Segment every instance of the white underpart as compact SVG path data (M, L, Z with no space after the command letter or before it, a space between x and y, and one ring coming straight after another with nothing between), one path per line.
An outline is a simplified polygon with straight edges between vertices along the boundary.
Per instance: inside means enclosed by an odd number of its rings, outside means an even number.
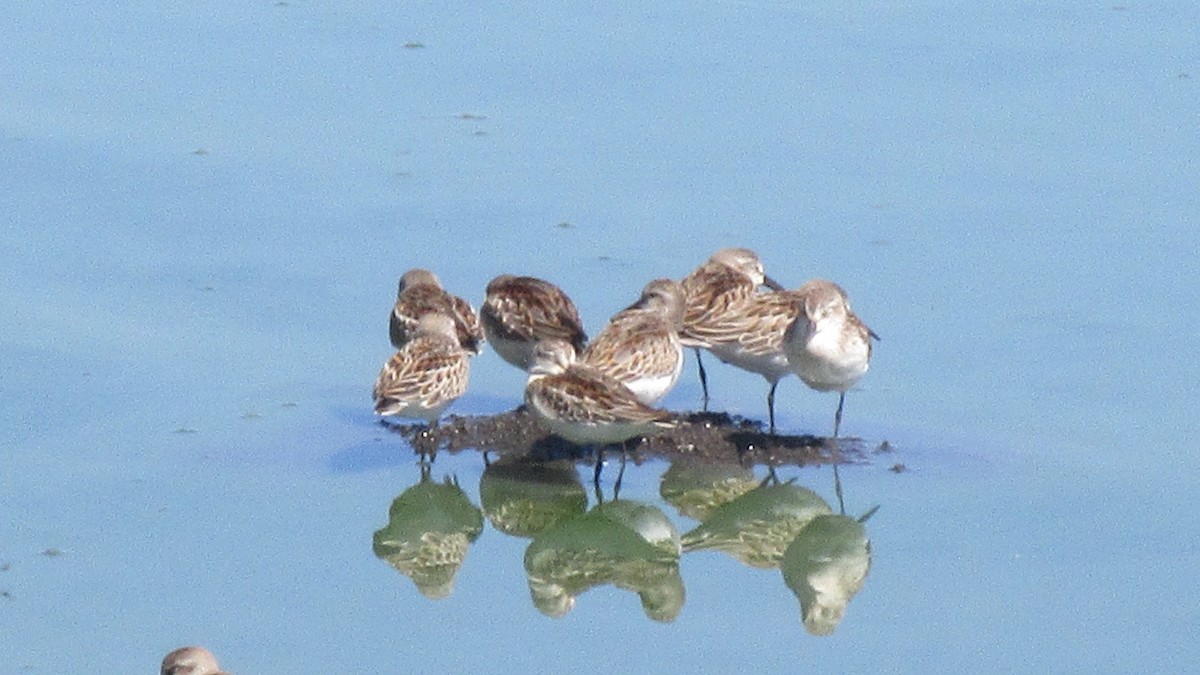
M784 347L792 367L800 378L811 388L821 391L847 391L867 372L869 365L869 344L857 336L844 331L844 321L839 318L829 318L821 321L804 336L798 330L795 338Z
M649 434L657 430L657 426L651 423L608 423L596 424L561 420L541 408L535 399L533 407L547 428L554 434L580 445L621 443L632 438Z
M635 395L641 402L647 405L653 405L663 398L675 385L679 378L684 362L682 347L677 350L677 354L672 370L662 373L647 375L623 382Z
M418 402L411 402L407 404L398 402L377 414L385 416L395 416L413 419L419 419L431 424L438 420L443 412L453 401L448 400L433 407L427 407Z
M743 349L738 343L720 343L708 347L709 351L720 360L724 362L745 370L759 374L772 383L777 382L792 370L785 352L779 351L763 354L753 352Z
M535 343L530 341L505 339L489 335L488 339L495 351L507 362L523 370L528 371L532 363L532 357Z

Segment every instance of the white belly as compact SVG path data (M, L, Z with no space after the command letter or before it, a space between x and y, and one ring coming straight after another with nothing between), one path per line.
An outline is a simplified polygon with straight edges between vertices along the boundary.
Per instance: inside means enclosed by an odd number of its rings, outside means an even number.
M803 341L792 341L785 347L791 367L808 386L819 391L847 391L868 371L870 354L869 344L856 336L848 336L839 330L819 330Z
M738 344L727 343L712 345L708 350L715 356L722 361L742 369L759 374L772 383L776 382L791 371L786 354L782 351L776 351L765 353L757 353L744 349Z

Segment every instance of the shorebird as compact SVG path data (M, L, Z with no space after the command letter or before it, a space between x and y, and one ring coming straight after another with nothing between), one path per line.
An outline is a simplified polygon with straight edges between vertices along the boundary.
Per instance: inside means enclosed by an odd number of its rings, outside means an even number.
M798 289L787 293L796 298L797 316L787 332L784 345L790 367L809 387L818 391L839 391L839 402L835 416L833 437L838 438L844 403L845 393L867 372L872 351L871 340L880 338L865 325L851 309L846 293L840 286L828 280L816 279L807 282Z
M475 311L467 301L444 290L437 276L427 269L414 268L406 272L400 279L396 301L389 318L389 332L391 344L399 350L411 339L421 317L430 313L439 313L449 316L454 320L456 338L464 350L473 355L480 353L484 335Z
M576 444L618 444L635 437L653 434L673 427L672 416L669 412L647 406L620 382L591 365L575 361L573 347L561 340L546 340L538 343L525 392L525 403L550 431Z
M205 648L197 646L187 646L172 651L165 656L161 664L160 675L230 675L221 670L217 660L213 654Z
M637 302L613 316L608 325L591 341L579 360L615 378L631 390L643 404L653 405L668 393L677 381L683 365L683 349L679 337L684 311L684 293L679 283L669 279L658 279L647 284Z
M587 339L576 307L565 293L552 283L532 277L503 274L496 277L487 286L486 296L480 311L480 318L485 334L495 350L505 361L527 372L532 365L532 356L536 342L546 339L563 339L578 353L582 352Z
M374 386L375 412L379 415L392 415L422 420L430 426L435 422L447 406L466 391L469 369L468 356L457 340L455 320L439 312L422 316L408 342L388 360L382 369Z
M784 350L785 334L798 315L797 299L788 290L752 294L739 301L731 303L719 318L694 324L690 330L692 339L703 343L710 352L722 361L763 376L770 384L767 400L770 433L775 434L775 391L780 380L793 371Z
M551 432L577 445L592 445L597 447L597 459L593 479L597 485L603 461L603 445L620 444L623 450L630 439L660 432L675 426L670 412L648 406L640 401L633 392L611 376L588 364L577 362L571 345L561 340L544 340L536 345L524 397L525 405Z
M780 290L781 286L765 274L762 263L754 251L744 248L727 248L717 252L681 281L686 302L683 326L680 335L683 346L694 348L703 392L703 404L706 411L709 397L706 374L699 349L710 347L704 334L727 323L732 308L743 303L759 292L760 287L764 285L773 290Z

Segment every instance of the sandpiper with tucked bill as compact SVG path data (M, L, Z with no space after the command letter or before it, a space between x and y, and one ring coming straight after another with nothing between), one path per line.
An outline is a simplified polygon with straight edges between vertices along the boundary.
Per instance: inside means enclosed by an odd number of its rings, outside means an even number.
M492 279L487 286L485 299L480 309L480 319L485 333L494 350L507 362L525 371L530 370L535 344L544 339L558 339L566 341L577 354L583 351L587 338L578 312L573 302L560 288L549 282L534 277L503 274Z
M410 339L384 364L373 389L376 414L384 416L398 416L422 420L428 425L434 424L445 409L466 391L469 372L469 357L458 341L455 320L441 313L431 313L421 317Z
M683 346L694 348L696 356L703 394L703 406L706 411L709 397L706 371L699 350L710 348L705 334L712 329L721 330L730 320L729 314L733 307L760 293L760 287L765 286L772 290L781 290L781 286L767 275L757 253L747 248L727 248L718 251L681 281L685 297L685 314L680 335Z
M638 301L612 317L609 323L589 344L579 359L584 363L593 366L624 384L645 404L653 405L665 396L677 382L684 359L679 334L682 325L684 309L684 295L680 283L670 279L658 279L646 284Z
M409 270L401 277L396 300L389 318L389 335L392 346L399 350L411 338L421 317L431 313L441 313L454 319L456 337L463 349L473 355L479 354L484 338L484 334L475 311L467 301L446 291L435 274L427 269L415 268Z
M709 351L722 361L764 377L770 385L767 397L769 432L775 434L775 392L781 379L793 371L784 349L785 333L798 314L795 298L787 290L753 294L729 305L727 310L717 317L692 327L692 335L703 341Z
M578 445L596 447L597 456L593 480L598 484L603 460L603 446L620 444L624 452L626 442L634 438L662 432L675 426L673 415L667 411L648 406L640 401L634 393L614 378L591 365L577 361L573 347L563 340L552 339L539 342L534 349L533 360L524 394L524 401L527 407L550 432Z

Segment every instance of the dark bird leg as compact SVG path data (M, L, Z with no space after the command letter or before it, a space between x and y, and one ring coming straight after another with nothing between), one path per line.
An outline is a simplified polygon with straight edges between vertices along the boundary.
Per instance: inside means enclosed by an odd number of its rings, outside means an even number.
M614 485L613 496L614 501L618 499L626 466L627 452L627 447L628 441L621 444L621 457L620 466L617 478Z
M834 438L838 438L844 403L845 392L840 392L839 399L839 404L835 413Z
M772 483L776 484L780 483L776 473L774 464L768 464L768 473L759 484L759 488L763 488Z
M842 484L841 484L838 466L842 460L839 441L839 433L844 404L845 391L839 393L839 403L835 415L835 421L833 437L833 441L836 454L834 466L835 490L836 495L839 505L839 514L845 515Z
M593 476L593 483L595 488L599 490L600 481L603 465L603 447L599 446L595 449L596 457Z
M702 401L702 411L707 413L709 397L706 372L703 365L700 348L694 348L699 372L699 376L702 387L703 396Z
M839 515L845 515L843 488L840 479L839 471L838 467L841 460L840 451L833 467L835 482L835 492L839 507Z
M775 436L775 420L774 403L775 393L778 381L772 383L768 395L767 399L769 415L769 427L770 435Z

